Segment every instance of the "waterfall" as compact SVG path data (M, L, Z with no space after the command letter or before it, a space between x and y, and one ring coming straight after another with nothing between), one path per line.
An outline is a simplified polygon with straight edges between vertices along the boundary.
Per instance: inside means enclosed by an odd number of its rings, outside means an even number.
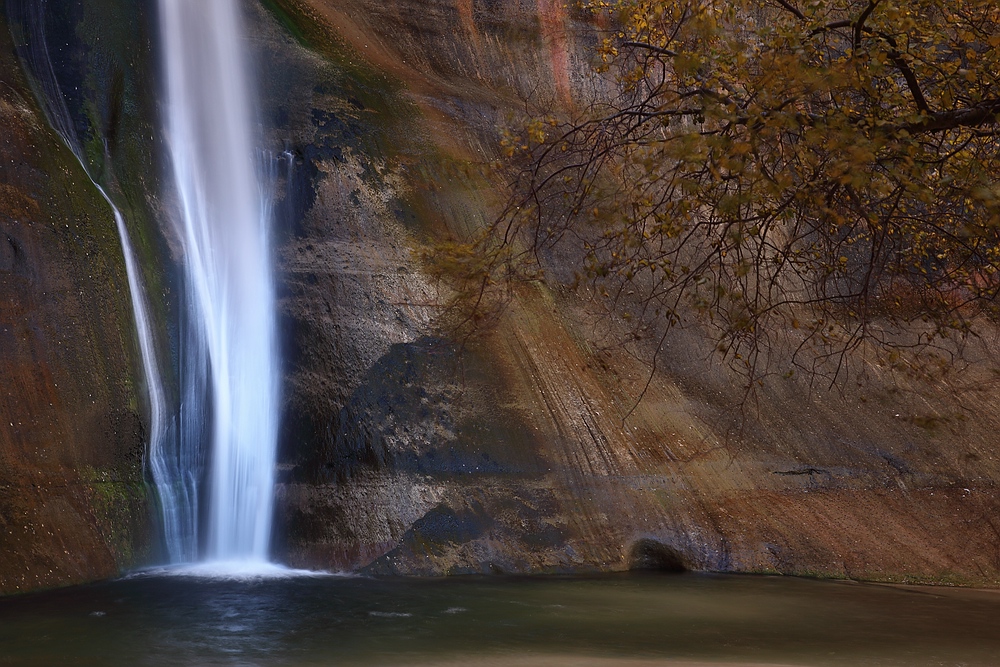
M168 558L171 563L190 563L201 555L218 562L266 563L271 526L278 406L278 370L269 233L276 163L274 156L261 156L253 142L254 108L245 59L239 0L159 0L166 99L164 116L178 206L175 223L184 247L185 271L178 354L178 405L166 393L157 355L157 343L139 261L122 214L104 188L90 175L93 184L112 209L122 246L149 406L149 466L157 491ZM49 123L88 173L88 163L52 62L46 36L47 0L7 0L6 8L19 55ZM199 545L199 519L206 499L208 507L207 545ZM206 449L210 449L211 471L207 500L201 488Z
M189 325L182 374L183 410L203 411L200 399L209 393L211 465L206 556L215 561L266 561L271 527L278 405L278 377L274 296L269 239L270 196L268 183L261 183L252 136L255 122L240 10L237 0L159 0L166 91L165 120L174 181L179 203L178 228L184 244ZM196 416L192 427L205 422Z

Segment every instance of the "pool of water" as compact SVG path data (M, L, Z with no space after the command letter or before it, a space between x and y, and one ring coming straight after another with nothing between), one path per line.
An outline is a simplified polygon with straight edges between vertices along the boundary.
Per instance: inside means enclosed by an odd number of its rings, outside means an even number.
M594 577L395 579L293 577L236 581L199 577L145 575L117 581L16 598L0 599L0 665L203 665L292 666L337 665L625 666L730 664L807 665L1000 665L1000 593L957 589L901 588L776 577L619 575Z

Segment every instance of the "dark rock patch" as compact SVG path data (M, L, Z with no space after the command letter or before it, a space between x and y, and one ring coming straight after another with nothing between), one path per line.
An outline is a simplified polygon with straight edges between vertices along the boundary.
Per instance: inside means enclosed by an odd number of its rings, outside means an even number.
M676 573L686 572L688 569L682 556L673 548L651 538L643 538L634 543L629 551L628 560L629 570L638 571L654 571Z

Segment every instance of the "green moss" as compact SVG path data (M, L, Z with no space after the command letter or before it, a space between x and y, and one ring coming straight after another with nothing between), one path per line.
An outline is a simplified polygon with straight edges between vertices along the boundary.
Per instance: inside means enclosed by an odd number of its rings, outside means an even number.
M84 466L80 471L97 525L98 529L120 568L124 570L135 566L147 558L150 547L148 536L148 509L149 499L146 486L141 479L141 471L134 469L125 477L120 477L120 473Z
M276 19L289 34L302 46L308 48L312 48L309 40L305 32L299 24L304 21L300 15L297 21L289 12L284 3L279 0L262 0L262 4Z
M872 574L864 573L857 577L851 577L862 581L887 584L932 586L963 587L977 587L996 588L1000 587L1000 580L993 578L971 576L966 574L951 572L943 572L938 574L914 573L878 573Z
M1000 580L983 577L978 577L952 572L945 572L936 574L916 573L858 572L846 573L838 571L809 568L795 569L791 571L784 571L769 567L754 568L738 572L742 574L769 576L787 576L810 579L834 581L852 581L873 584L929 586L1000 588Z
M404 88L403 83L372 66L337 39L326 25L305 13L299 4L291 0L261 0L263 5L296 42L321 56L334 65L346 75L337 83L350 95L357 97L368 110L393 117L404 107L411 107L402 115L409 116L415 109L411 103L399 97Z

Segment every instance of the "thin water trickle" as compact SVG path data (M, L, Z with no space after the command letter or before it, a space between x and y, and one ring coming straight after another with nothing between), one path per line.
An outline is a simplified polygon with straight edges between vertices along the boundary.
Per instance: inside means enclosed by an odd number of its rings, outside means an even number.
M254 106L239 5L235 0L160 0L166 92L165 106L171 165L179 204L178 229L184 242L188 319L182 393L188 410L200 410L203 403L210 406L211 431L207 558L218 561L267 561L270 535L278 406L278 394L274 300L269 243L270 183L262 177L254 141ZM205 419L196 415L185 424L181 447L196 448Z
M18 51L27 71L31 73L35 96L41 105L50 125L74 155L97 190L111 209L122 246L149 407L149 440L150 462L154 476L163 479L178 479L177 462L167 454L169 448L169 409L156 351L157 347L148 300L142 274L123 215L107 192L90 173L83 149L78 137L59 81L52 64L45 28L47 3L43 0L10 0L7 4L7 13L12 25L22 30ZM163 529L171 550L171 559L183 560L192 554L193 527L187 524L185 512L171 510L163 512ZM189 507L183 486L163 485L159 493L162 505L169 508Z

